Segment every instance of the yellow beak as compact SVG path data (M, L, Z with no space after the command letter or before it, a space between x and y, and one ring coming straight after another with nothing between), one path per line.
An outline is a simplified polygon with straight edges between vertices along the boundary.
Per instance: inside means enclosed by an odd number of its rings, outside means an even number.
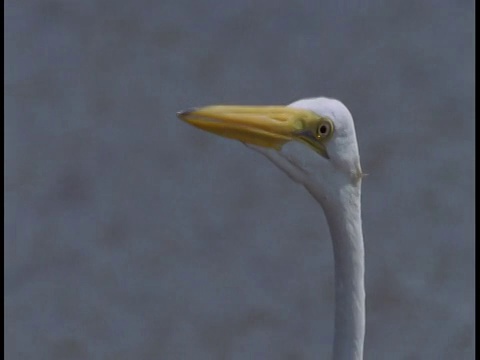
M182 111L176 114L179 118L194 126L206 131L228 138L234 139L249 144L265 147L273 148L278 150L287 142L301 137L303 132L313 123L319 119L319 116L311 111L283 106L210 106Z

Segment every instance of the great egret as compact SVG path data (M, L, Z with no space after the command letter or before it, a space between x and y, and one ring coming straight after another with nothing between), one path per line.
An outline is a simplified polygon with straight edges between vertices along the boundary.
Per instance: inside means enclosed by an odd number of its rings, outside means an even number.
M320 204L324 211L333 243L335 271L335 315L333 356L334 360L357 360L363 358L365 327L364 249L361 219L361 182L362 176L357 142L353 119L348 109L338 100L321 97L296 101L287 106L209 106L182 111L177 114L179 118L196 127L221 136L238 140L264 155L280 168L293 180L303 185Z

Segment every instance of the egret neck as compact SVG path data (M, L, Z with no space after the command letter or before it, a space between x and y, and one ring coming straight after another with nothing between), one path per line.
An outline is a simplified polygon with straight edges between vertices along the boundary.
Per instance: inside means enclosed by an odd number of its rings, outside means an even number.
M334 253L335 299L335 313L333 355L334 360L363 360L363 349L365 333L365 325L364 248L361 217L361 177L356 182L346 184L340 188L336 195L326 197L315 192L316 187L310 188L305 184L307 189L323 208L330 231Z

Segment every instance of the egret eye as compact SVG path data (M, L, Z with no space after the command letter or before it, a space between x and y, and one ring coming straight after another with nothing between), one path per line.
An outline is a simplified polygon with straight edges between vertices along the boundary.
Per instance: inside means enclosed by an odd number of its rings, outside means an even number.
M331 126L328 122L324 122L318 126L317 133L317 137L318 139L327 137L330 135L331 131Z

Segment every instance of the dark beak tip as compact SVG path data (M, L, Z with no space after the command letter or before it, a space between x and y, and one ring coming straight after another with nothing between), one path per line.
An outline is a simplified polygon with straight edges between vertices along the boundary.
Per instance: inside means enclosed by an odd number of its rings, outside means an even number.
M188 112L186 111L178 111L176 114L177 118L181 119L182 120L184 119L182 118L188 114Z
M197 108L192 108L184 110L183 110L176 113L177 117L180 119L184 120L184 117L188 116L190 114L195 111L196 111Z

